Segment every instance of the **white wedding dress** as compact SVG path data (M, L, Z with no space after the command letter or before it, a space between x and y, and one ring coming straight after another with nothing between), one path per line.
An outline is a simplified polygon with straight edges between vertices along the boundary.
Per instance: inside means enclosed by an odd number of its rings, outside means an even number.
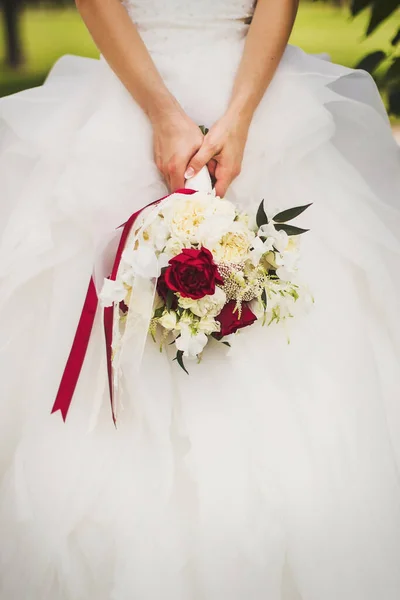
M263 197L270 210L314 202L299 221L312 229L303 237L301 270L315 297L315 306L287 326L253 327L239 334L231 350L215 343L187 375L149 340L139 373L124 371L124 409L115 430L109 406L101 317L98 313L84 368L65 425L59 414L50 414L77 325L91 272L108 235L133 212L167 192L153 160L151 124L104 61L65 56L56 64L44 86L0 100L0 282L0 599L12 600L400 600L400 157L375 85L367 73L351 71L288 46L278 72L254 116L241 172L226 196L250 211ZM209 127L226 109L253 7L253 0L128 0L126 8L138 27L166 84L195 122Z

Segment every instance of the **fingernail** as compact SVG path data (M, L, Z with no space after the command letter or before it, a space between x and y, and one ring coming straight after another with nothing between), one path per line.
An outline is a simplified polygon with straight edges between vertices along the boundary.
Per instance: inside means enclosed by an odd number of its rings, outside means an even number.
M185 179L189 179L193 177L195 173L194 169L191 167L189 167L186 171L184 175Z

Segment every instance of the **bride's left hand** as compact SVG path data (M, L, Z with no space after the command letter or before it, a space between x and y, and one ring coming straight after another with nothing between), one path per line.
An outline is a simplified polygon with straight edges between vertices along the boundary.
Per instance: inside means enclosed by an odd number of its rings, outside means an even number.
M213 125L205 137L201 147L191 160L184 176L189 179L195 175L206 165L207 165L211 175L216 179L215 190L218 196L223 197L233 180L240 174L245 146L246 144L249 126L249 122L242 120L236 116L226 114L218 121Z

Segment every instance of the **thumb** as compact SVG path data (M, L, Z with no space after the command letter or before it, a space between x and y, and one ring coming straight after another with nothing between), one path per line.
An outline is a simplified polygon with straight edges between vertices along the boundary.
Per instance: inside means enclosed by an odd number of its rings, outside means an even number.
M205 166L213 157L215 153L214 149L209 147L205 142L198 151L193 157L189 163L185 172L185 179L190 179L196 175Z

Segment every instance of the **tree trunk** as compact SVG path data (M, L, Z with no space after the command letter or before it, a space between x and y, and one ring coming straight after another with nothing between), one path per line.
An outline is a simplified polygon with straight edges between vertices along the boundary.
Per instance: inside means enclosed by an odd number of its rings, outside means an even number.
M20 2L19 0L2 0L5 31L6 49L6 64L12 68L18 68L23 62L23 55L20 37L19 34L19 24Z

